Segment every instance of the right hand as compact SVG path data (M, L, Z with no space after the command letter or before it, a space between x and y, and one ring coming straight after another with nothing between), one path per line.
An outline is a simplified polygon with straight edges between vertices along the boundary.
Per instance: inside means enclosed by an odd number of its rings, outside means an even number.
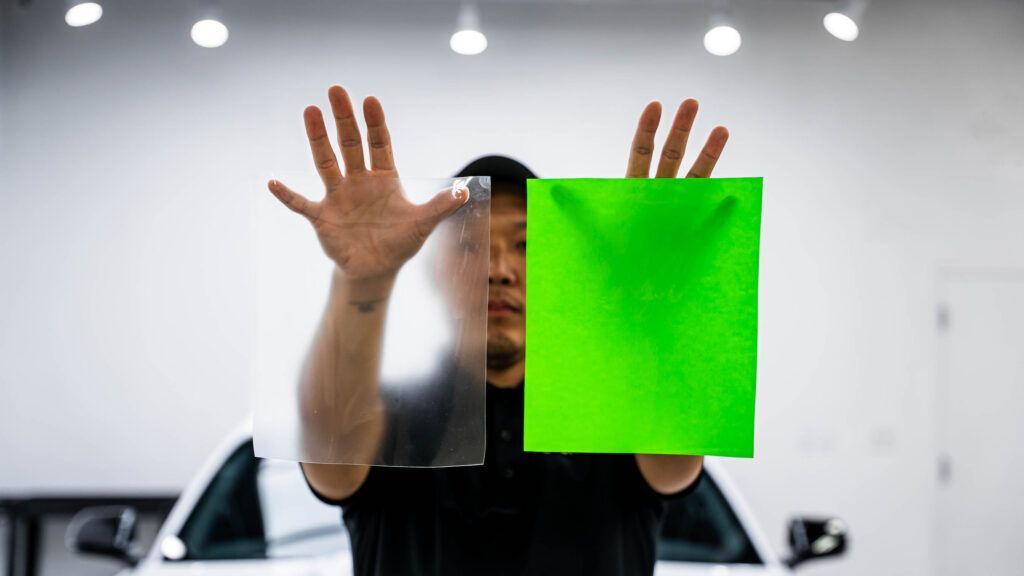
M371 167L367 169L364 160L362 140L350 98L344 88L335 84L328 91L345 170L343 175L328 137L322 113L315 105L304 109L305 127L317 170L325 187L325 197L319 202L309 200L276 180L268 181L268 188L287 208L307 218L313 226L324 251L350 280L372 280L393 277L405 262L417 253L433 229L469 199L468 189L442 191L423 205L412 204L404 195L394 162L389 134L379 100L371 96L364 99L363 110L369 144Z

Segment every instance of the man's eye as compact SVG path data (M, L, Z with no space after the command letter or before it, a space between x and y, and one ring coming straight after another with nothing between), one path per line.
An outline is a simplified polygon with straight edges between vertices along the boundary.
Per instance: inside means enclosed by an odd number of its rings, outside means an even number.
M524 240L517 243L516 246L517 249L524 251L526 250L526 241Z

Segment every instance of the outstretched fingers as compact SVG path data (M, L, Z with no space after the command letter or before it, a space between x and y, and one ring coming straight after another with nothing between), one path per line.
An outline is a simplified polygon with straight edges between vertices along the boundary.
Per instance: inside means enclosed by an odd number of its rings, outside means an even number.
M688 178L709 178L724 149L729 136L728 130L723 126L717 126L711 132L700 154L687 175Z
M350 97L346 90L337 84L329 88L328 95L337 131L337 136L345 169L345 174L350 175L366 171L364 158L362 138Z
M300 194L295 192L278 180L275 179L268 182L268 188L275 197L290 210L305 217L315 224L320 214L320 206L318 202L311 201Z
M382 106L379 100L373 96L369 96L364 100L363 107L370 153L372 170L395 170L393 154L390 136L385 120Z
M418 206L417 225L418 231L425 237L443 220L451 215L470 199L470 191L466 186L458 187L454 186L439 192L427 202Z
M657 101L652 101L646 106L641 114L632 143L627 167L626 176L632 178L648 178L654 147L654 139L661 116L661 104Z
M656 173L656 177L663 178L673 178L677 176L687 143L698 109L698 102L693 99L688 99L681 103L676 113L669 133L665 140Z
M307 135L317 171L329 193L340 184L342 177L335 153L328 138L322 113L317 106L308 106L304 111L304 121Z

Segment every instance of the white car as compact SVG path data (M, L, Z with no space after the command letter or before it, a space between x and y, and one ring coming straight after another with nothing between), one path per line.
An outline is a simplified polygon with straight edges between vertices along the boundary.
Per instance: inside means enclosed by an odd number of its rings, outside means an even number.
M217 449L176 502L148 552L140 552L134 540L136 513L131 507L85 509L69 524L67 542L74 551L117 557L128 565L118 576L231 575L345 576L353 573L348 537L340 516L340 508L323 504L311 494L296 463L254 458L250 423L238 427ZM776 555L752 519L739 494L715 459L706 457L704 472L695 491L669 504L658 546L655 575L664 576L725 574L775 576L792 574L792 567L808 559L841 554L846 548L846 528L839 519L797 519L790 524L791 559L783 561Z

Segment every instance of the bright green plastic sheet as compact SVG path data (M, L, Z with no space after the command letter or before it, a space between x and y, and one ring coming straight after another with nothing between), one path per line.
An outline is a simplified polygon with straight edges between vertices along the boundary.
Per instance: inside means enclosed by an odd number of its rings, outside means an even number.
M753 457L757 344L758 274L762 178L676 179L529 179L527 196L529 235L527 254L528 296L524 450L554 452L694 454Z

